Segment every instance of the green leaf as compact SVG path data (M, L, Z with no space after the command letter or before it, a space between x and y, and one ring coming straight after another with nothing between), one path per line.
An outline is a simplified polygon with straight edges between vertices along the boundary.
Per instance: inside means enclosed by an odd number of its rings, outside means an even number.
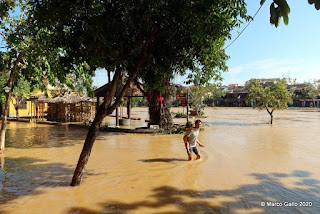
M318 11L320 8L320 0L316 0L315 5L315 7Z
M274 0L274 1L279 7L282 12L288 14L290 13L290 9L289 5L288 5L286 0Z
M289 22L289 18L287 14L284 14L282 15L285 25L288 25Z
M261 0L260 3L261 7L265 2L266 0Z

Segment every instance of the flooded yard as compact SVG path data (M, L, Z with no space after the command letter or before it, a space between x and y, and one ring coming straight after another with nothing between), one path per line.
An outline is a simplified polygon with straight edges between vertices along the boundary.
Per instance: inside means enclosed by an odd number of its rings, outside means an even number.
M188 161L181 135L118 134L101 132L95 143L84 175L82 184L78 187L70 187L69 185L87 133L87 129L64 126L57 126L10 122L6 138L7 153L1 157L0 180L0 213L62 213L181 213L320 213L320 142L320 111L306 109L275 111L273 125L268 124L270 119L267 111L260 111L249 108L205 108L206 118L202 119L205 129L199 133L199 141L206 146L201 148L202 160ZM132 113L134 117L147 118L147 108L134 108ZM185 119L174 119L178 123L185 123ZM181 109L173 108L173 112L183 111ZM192 122L197 118L191 118Z

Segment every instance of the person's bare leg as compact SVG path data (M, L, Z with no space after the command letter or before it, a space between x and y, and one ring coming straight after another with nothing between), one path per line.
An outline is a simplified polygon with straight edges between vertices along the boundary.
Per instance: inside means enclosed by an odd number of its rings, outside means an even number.
M199 155L198 153L197 156L196 160L200 159L201 157L200 153Z
M189 153L188 158L189 161L192 160L192 155L190 154Z

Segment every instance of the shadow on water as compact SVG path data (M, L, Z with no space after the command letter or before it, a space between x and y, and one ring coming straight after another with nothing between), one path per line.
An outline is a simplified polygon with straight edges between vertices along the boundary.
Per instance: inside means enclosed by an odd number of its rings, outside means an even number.
M187 189L178 189L174 187L167 186L163 186L153 189L152 193L147 197L151 200L144 200L132 203L127 203L119 201L108 201L100 205L104 210L98 212L87 208L75 207L70 209L68 213L117 213L138 212L138 209L148 208L156 210L158 208L174 205L178 211L173 213L236 213L240 211L244 211L252 213L320 213L320 181L315 179L310 179L311 175L309 172L296 170L289 174L281 173L260 174L256 173L250 175L255 178L258 183L239 186L238 188L230 190L212 190L198 191ZM288 187L280 181L284 179L290 179L298 180L293 188ZM282 203L282 207L268 206L261 206L261 202L278 202ZM227 198L222 202L217 206L211 204L207 200L218 200L219 197ZM312 202L312 207L305 207L299 206L299 202ZM285 206L285 202L298 202L298 206Z
M39 187L50 187L65 186L69 186L74 170L74 166L68 166L64 164L60 163L44 163L43 164L44 160L25 157L18 158L14 158L0 157L0 204L4 204L21 196L39 194L42 192L35 190ZM91 176L90 172L85 175Z

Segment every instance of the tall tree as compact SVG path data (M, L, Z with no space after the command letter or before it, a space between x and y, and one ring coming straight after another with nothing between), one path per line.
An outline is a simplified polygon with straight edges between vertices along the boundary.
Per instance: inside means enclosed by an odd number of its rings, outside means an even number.
M47 28L52 33L51 38L53 47L63 50L61 61L66 69L72 64L77 64L85 62L92 68L102 67L113 73L110 90L105 94L104 101L100 106L86 138L72 181L71 185L79 185L81 181L83 170L89 158L93 144L96 138L99 125L104 117L112 112L120 104L125 92L131 83L137 76L142 78L147 82L153 82L149 77L154 77L163 83L166 78L172 78L174 72L184 74L187 68L191 70L197 65L202 65L204 77L210 76L225 66L226 54L221 48L226 38L230 36L230 31L240 24L239 17L247 19L244 0L194 1L171 1L167 0L151 1L142 0L138 1L131 0L89 1L55 1L51 0L39 1L32 1L38 26ZM119 95L113 100L117 83L124 75L128 78Z
M55 85L56 80L63 83L67 83L67 74L72 73L78 77L86 79L93 75L93 71L88 67L86 63L78 63L77 65L73 65L66 70L59 61L60 56L64 54L61 49L52 47L48 48L49 44L49 40L51 33L48 29L44 28L39 29L35 24L31 13L30 1L0 1L0 35L4 46L2 47L0 60L2 63L0 66L1 72L9 74L8 82L6 84L10 89L8 93L6 93L6 99L3 115L4 115L0 132L0 153L4 152L5 144L5 136L7 116L8 109L13 87L17 84L19 77L23 77L31 83L31 91L35 86L43 90L47 90L43 80L45 76L52 85ZM91 81L85 81L84 85L89 91L92 90L89 83ZM74 85L73 84L70 80L70 85Z
M0 2L0 32L2 39L6 42L6 47L1 48L7 48L8 52L1 54L6 57L1 57L3 62L2 66L2 70L4 73L9 71L10 73L6 86L9 90L5 96L5 104L3 112L2 123L0 133L0 153L3 153L5 148L5 136L7 120L7 115L9 107L9 103L11 95L11 91L13 84L14 77L19 68L19 65L22 60L23 53L17 42L16 38L20 38L23 36L21 29L23 23L25 11L23 7L20 17L13 16L9 17L9 11L15 9L16 5L14 2L8 1Z
M265 108L269 114L270 116L270 123L273 124L273 114L274 110L280 110L285 109L289 106L287 104L292 101L292 99L293 91L289 91L287 88L286 80L284 79L274 82L272 86L268 87L264 87L263 84L261 84L260 80L255 79L251 79L248 87L249 93L247 97L248 102L253 101L254 108L264 109Z

